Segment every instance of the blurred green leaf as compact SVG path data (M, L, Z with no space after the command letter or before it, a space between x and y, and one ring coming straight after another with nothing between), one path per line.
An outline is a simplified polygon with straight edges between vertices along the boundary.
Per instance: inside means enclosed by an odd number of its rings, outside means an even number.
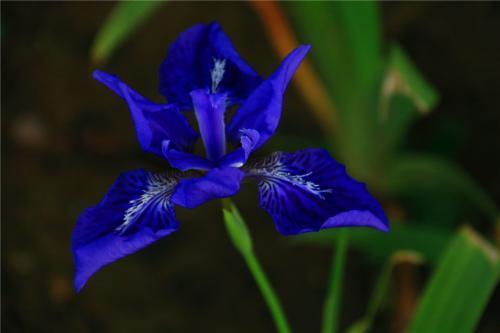
M94 63L100 63L106 61L117 47L160 5L164 2L160 1L124 1L118 3L112 11L101 28L97 35L91 50L91 58Z
M440 333L444 332L463 333L473 332L479 320L483 310L500 277L500 263L498 250L483 240L480 235L468 228L463 228L447 248L439 262L424 292L409 328L408 332L413 333Z
M384 64L378 9L376 3L372 1L362 2L342 2L288 2L286 5L299 31L307 42L313 45L311 54L324 80L337 108L339 125L336 134L339 148L343 161L350 165L351 173L366 179L364 174L368 171L375 158L374 140L376 133L379 87L382 76Z
M400 146L409 127L420 113L425 113L431 110L436 104L438 100L438 95L434 88L426 81L403 50L397 45L393 45L389 58L384 80L382 87L380 99L380 113L378 149L380 155L389 158L395 154L397 148Z
M387 101L388 104L386 114L382 114L378 129L379 136L377 142L378 144L376 149L380 158L380 167L384 169L387 168L387 163L397 152L397 150L402 144L409 127L419 115L415 108L414 103L407 97L398 94L394 96Z
M406 96L411 99L418 110L424 113L429 111L435 106L438 101L438 95L434 88L426 81L404 51L397 45L393 45L390 55L388 67L385 76L382 92L381 104L382 104L381 112L387 112L388 101L396 94L401 94Z
M484 213L493 221L497 220L498 211L493 200L482 189L479 185L462 170L459 166L438 157L420 154L410 154L401 156L392 163L388 173L387 183L388 189L392 194L403 194L418 191L425 193L444 193L456 195L462 198Z
M224 201L224 207L223 212L226 228L234 245L244 256L249 255L252 251L252 242L250 234L247 227L238 210L235 205L228 201Z
M341 102L345 99L350 100L361 90L372 84L373 80L377 80L383 66L383 60L381 50L380 25L376 2L370 1L364 2L293 2L285 3L300 32L314 46L311 55L314 59L336 100Z
M350 233L350 245L365 252L371 260L384 261L395 252L405 250L417 252L426 260L434 264L452 237L452 233L449 231L425 225L399 224L392 223L390 232L386 234L374 230L362 228L358 229L352 229ZM319 232L306 234L295 237L295 241L310 242L331 247L333 243L337 241L339 236L338 230L333 229L330 229Z

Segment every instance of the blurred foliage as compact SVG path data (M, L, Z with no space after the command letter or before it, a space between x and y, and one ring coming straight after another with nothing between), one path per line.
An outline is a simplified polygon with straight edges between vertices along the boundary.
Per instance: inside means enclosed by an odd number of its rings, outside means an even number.
M387 182L388 188L391 193L404 195L404 194L418 191L422 193L443 193L449 196L457 196L460 201L474 206L477 211L482 212L491 222L495 221L498 213L494 202L465 172L455 164L447 160L434 156L430 156L422 154L401 154L392 163Z
M392 273L397 264L408 263L419 264L422 262L422 258L416 253L409 251L396 251L387 259L375 283L372 294L368 301L366 312L363 317L354 322L347 330L347 333L360 333L369 332L372 325L375 320L377 314L387 302L388 295L391 288Z
M399 45L393 45L389 57L385 80L383 84L382 97L382 101L389 99L394 95L398 93L402 94L410 98L419 111L424 113L429 111L438 103L438 97L436 92L423 77L418 70L413 64L410 59ZM382 108L381 112L384 112L384 108Z
M412 223L404 224L393 222L390 232L386 234L367 229L361 228L351 229L349 237L351 245L363 251L372 262L378 263L383 262L394 253L401 251L415 251L430 264L434 265L439 257L441 251L445 248L452 237L452 235L448 229L440 229L433 226L425 225L417 225ZM304 234L295 238L298 241L312 243L330 247L339 237L339 230L331 229L321 231L317 233Z
M91 50L91 55L92 61L96 64L104 62L108 59L119 45L126 40L129 35L145 20L149 17L149 16L158 6L162 4L162 1L123 1L116 6L103 25L97 35Z
M474 331L489 298L498 282L500 275L500 259L498 249L485 242L478 234L468 228L463 228L454 238L451 244L447 247L424 292L409 328L408 333L437 333L446 332L465 333Z
M314 3L294 2L286 5L295 22L302 39L313 45L311 56L314 60L332 97L337 108L337 131L332 135L331 140L341 160L347 164L354 175L363 179L371 179L376 150L372 149L375 142L376 128L378 121L377 110L380 80L383 74L384 62L377 8L370 2L349 3L345 2L318 2Z

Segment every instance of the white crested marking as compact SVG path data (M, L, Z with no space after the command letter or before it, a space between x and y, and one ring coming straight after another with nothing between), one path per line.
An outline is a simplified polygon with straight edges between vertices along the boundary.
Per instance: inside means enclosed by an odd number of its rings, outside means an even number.
M174 188L177 183L177 178L170 178L162 174L149 174L146 181L147 183L143 192L138 198L128 201L131 205L125 212L122 224L114 230L120 234L125 233L134 223L140 215L148 206L153 204L157 206L156 209L161 210L168 210L172 205L170 198Z
M263 161L257 166L248 171L250 176L256 176L262 178L260 185L265 193L273 188L274 188L276 180L284 181L300 188L324 200L325 199L323 193L331 193L333 189L322 189L319 184L318 184L306 179L314 173L312 172L308 172L301 174L293 174L282 161L280 153L274 153Z
M220 59L213 59L214 63L214 66L211 72L211 79L212 83L211 87L212 93L216 93L218 88L218 86L222 80L225 72L225 68L226 60L224 59L218 60Z

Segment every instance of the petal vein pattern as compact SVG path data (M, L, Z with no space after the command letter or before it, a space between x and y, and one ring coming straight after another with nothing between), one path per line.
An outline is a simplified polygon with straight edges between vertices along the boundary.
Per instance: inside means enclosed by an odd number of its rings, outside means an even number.
M80 216L75 226L72 236L72 248L75 264L75 288L78 292L93 274L103 267L125 256L132 254L177 230L178 224L175 215L174 205L170 201L172 193L179 181L177 175L149 173L143 170L136 170L121 174L100 203L96 206L86 209Z
M271 215L279 232L285 235L289 235L319 230L325 228L355 226L371 227L383 231L388 231L388 221L381 207L366 189L364 184L356 181L347 174L344 166L337 162L324 149L306 149L295 153L277 152L263 160L245 168L247 177L255 179L259 182L260 206Z
M156 212L171 211L173 208L170 198L177 183L177 179L168 178L168 177L162 174L155 174L149 173L146 182L147 184L146 189L143 190L143 194L138 198L130 200L129 202L131 206L125 211L123 223L115 229L119 234L123 235L126 231L138 218L146 209L153 207L155 211L152 218L159 217Z
M302 173L294 174L292 170L288 169L287 165L282 162L282 153L276 152L266 159L260 164L259 168L253 169L247 174L250 176L254 176L262 179L260 185L264 196L272 195L274 193L278 193L272 189L279 182L286 182L310 193L321 199L325 199L323 193L330 193L334 190L330 188L322 189L320 185L306 179L312 175L311 171Z

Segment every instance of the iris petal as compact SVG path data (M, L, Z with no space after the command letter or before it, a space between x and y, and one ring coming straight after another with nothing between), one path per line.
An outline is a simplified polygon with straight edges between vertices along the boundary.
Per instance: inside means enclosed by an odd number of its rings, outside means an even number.
M178 223L175 217L174 207L170 200L173 191L178 182L177 178L171 175L150 173L143 170L137 170L121 174L102 201L96 206L85 210L78 219L72 235L72 247L76 269L74 284L78 292L92 275L104 266L133 253L168 235L178 229Z
M205 89L199 89L191 92L193 102L196 116L208 159L214 162L224 155L226 145L224 116L226 105L226 95L222 94L209 94Z
M172 199L175 204L188 208L194 208L212 199L229 197L239 192L241 180L244 178L244 172L238 169L230 167L214 168L205 175L201 177L182 180L177 187Z
M389 223L382 209L378 203L367 190L364 184L353 179L346 172L344 166L337 162L323 149L307 149L292 153L275 153L247 171L247 176L259 179L260 206L271 215L279 232L285 235L297 234L326 228L339 227L370 227L383 231L389 231Z
M163 140L170 140L170 144L172 148L183 151L189 150L198 137L198 135L192 128L176 106L167 104L157 104L148 100L129 87L116 76L98 70L93 73L94 78L112 90L127 102L134 122L139 142L143 150L157 155L163 158L162 151L162 144Z
M173 149L170 148L170 140L164 140L162 146L163 157L167 160L171 167L175 168L182 171L193 170L209 170L213 168L215 164L203 157L189 153L184 152Z
M251 129L241 129L240 132L240 141L241 147L238 148L222 157L217 163L220 166L225 166L240 167L244 165L253 151L256 145L259 141L260 136L258 131Z
M238 55L228 37L222 30L219 24L214 22L210 24L198 24L183 32L169 48L167 55L160 68L160 91L170 103L176 103L183 109L191 109L192 103L190 96L191 91L199 89L210 89L212 85L212 72L217 62L224 62L224 74L218 82L218 92L227 93L231 103L238 103L245 99L262 80L258 74Z
M278 125L281 116L282 108L283 95L290 80L293 75L310 48L310 46L300 46L294 50L285 58L280 66L268 79L261 83L241 106L227 127L226 133L229 139L233 142L239 141L239 130L246 128L251 128L257 130L261 136L255 148L256 149L264 144L274 133Z

